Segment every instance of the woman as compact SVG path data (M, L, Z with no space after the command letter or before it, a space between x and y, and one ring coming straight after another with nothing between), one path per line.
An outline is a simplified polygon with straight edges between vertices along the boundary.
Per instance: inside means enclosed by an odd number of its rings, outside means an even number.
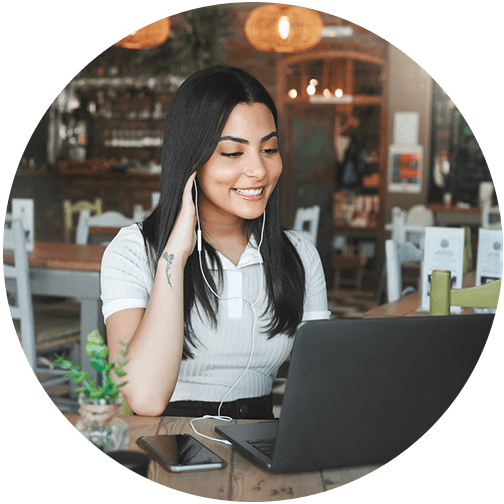
M279 367L289 357L296 328L301 321L316 318L328 318L325 281L319 257L315 248L294 231L285 231L280 227L278 181L283 165L278 149L277 112L271 96L257 80L240 69L217 66L199 71L184 82L175 95L166 119L162 157L161 196L158 206L143 223L122 229L105 251L102 267L102 300L111 360L119 355L120 341L129 342L129 363L125 366L128 382L121 390L134 412L140 415L168 415L197 416L220 413L235 418L272 418L271 387ZM200 243L197 247L197 230L201 229Z

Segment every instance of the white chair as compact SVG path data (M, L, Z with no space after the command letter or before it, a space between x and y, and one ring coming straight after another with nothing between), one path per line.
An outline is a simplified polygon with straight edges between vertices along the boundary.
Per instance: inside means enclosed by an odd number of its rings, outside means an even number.
M144 209L141 204L134 205L133 210L133 217L136 222L142 222L155 208L158 204L160 199L160 192L151 192L151 209Z
M434 214L432 210L428 209L425 205L415 205L409 209L407 213L406 224L409 225L434 226L435 224Z
M408 211L401 210L399 207L394 207L392 211L392 226L387 228L392 231L391 238L398 243L401 244L407 241L411 241L421 247L425 226L434 226L434 216L433 212L422 205L416 205Z
M133 220L136 222L141 222L150 214L152 210L145 210L141 204L138 204L133 206Z
M20 220L12 220L10 228L4 230L6 235L11 234L14 254L14 265L4 265L4 276L6 280L7 290L11 303L10 308L12 319L20 321L19 334L21 344L30 365L40 380L43 387L48 388L63 383L70 383L70 379L64 376L66 371L58 369L52 369L43 365L38 358L40 354L68 350L70 351L70 360L76 360L79 354L78 349L80 337L80 325L78 319L71 329L58 335L58 326L49 332L50 337L45 334L39 335L36 328L30 282L29 265L23 226ZM51 396L54 401L62 411L76 412L77 400L60 398ZM14 289L9 290L9 279L14 280L15 285Z
M108 211L91 217L89 210L83 209L80 213L77 228L76 239L76 243L80 245L84 245L88 244L90 232L99 230L104 233L116 232L120 228L128 226L136 222L134 218L129 218L116 211Z
M415 205L408 211L395 206L392 210L392 222L385 225L385 230L391 232L391 239L400 245L408 241L411 242L422 250L424 247L424 242L425 226L435 226L434 213L423 205ZM385 291L386 280L388 279L387 266L387 261L383 267L380 281L377 293L377 299L380 303ZM414 281L413 274L407 279Z
M409 241L399 244L394 240L386 240L385 246L386 258L387 284L387 295L389 303L398 300L402 297L407 294L409 290L414 291L411 287L403 290L402 271L402 266L411 263L421 262L422 258L422 251L416 245Z
M156 191L151 193L151 206L153 210L158 204L160 199L160 192Z
M20 321L21 331L21 343L28 361L31 367L35 369L36 361L35 334L35 328L31 292L29 285L29 266L25 243L24 233L21 221L15 220L10 222L10 226L4 230L4 240L5 248L12 248L14 251L14 256L15 266L4 265L4 277L7 279L14 279L16 282L16 289L15 293L11 298L16 302L10 306L10 310L12 318Z
M481 227L487 229L501 229L501 221L499 208L497 205L493 206L487 201L482 207L481 212L481 216L482 218L481 223Z
M316 247L320 212L320 206L313 206L306 208L299 208L297 209L294 221L293 229L302 234Z

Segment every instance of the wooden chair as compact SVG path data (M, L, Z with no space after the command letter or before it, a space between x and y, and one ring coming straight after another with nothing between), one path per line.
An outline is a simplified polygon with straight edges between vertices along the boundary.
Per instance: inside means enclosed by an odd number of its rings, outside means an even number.
M484 285L461 289L457 289L451 288L451 272L447 270L433 270L431 278L430 303L430 315L437 316L449 315L451 306L479 308L497 308L498 301L501 283L500 279Z
M72 237L74 225L74 215L80 214L81 210L87 209L94 215L102 213L102 198L97 198L92 202L85 200L80 200L73 204L70 200L63 200L64 226L64 238L66 243L70 243L73 241Z
M354 286L358 291L362 290L363 282L364 268L367 262L363 247L360 245L343 245L340 251L333 254L332 261L332 265L334 269L334 288L338 288L342 285L347 285ZM341 275L342 271L354 271L355 275L350 278L346 278Z
M312 244L316 246L317 242L318 229L320 212L320 206L314 206L307 208L299 208L297 209L294 221L293 229L304 235Z
M421 262L422 256L422 252L414 243L407 241L399 245L395 240L386 240L385 248L386 258L387 286L388 303L396 301L408 293L408 289L412 291L416 290L412 288L403 289L403 282L402 267L412 263L415 264Z
M44 354L49 355L56 352L69 351L71 360L77 359L79 354L78 348L80 340L80 319L73 320L56 323L54 327L44 327L43 331L39 331L37 321L34 315L34 310L30 284L28 256L26 249L25 237L21 221L13 220L11 226L15 265L4 265L4 278L15 280L15 289L7 292L11 303L10 310L14 322L20 321L17 330L21 344L30 365L41 382L43 387L47 388L64 383L69 385L70 379L63 376L67 371L52 369L41 364L39 357ZM77 400L59 398L55 396L50 396L62 411L76 412Z
M90 233L94 232L109 233L116 233L120 228L128 226L136 222L134 218L129 218L116 211L108 211L91 217L89 209L83 209L80 213L77 228L76 239L76 243L82 245L88 244Z

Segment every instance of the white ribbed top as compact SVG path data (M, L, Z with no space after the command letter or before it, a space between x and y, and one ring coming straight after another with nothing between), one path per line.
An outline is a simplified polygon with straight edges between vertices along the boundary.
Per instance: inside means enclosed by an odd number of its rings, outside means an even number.
M219 300L218 325L214 330L206 318L201 319L195 308L192 314L193 328L199 340L194 359L183 360L172 401L187 400L221 401L245 370L254 344L254 351L250 366L246 374L227 397L226 401L249 397L258 397L269 394L280 365L287 359L292 349L293 339L281 334L269 339L261 330L269 323L269 317L263 317L267 300L264 287L255 307L258 319L254 336L252 332L254 316L252 310L243 299ZM106 249L102 260L101 281L104 319L116 311L137 307L147 308L153 281L147 260L143 238L136 224L122 229ZM223 290L217 294L223 298L242 297L254 303L261 291L262 259L252 239L236 266L220 253L225 276ZM288 231L288 236L296 247L304 265L306 274L306 296L303 321L329 318L325 279L319 255L315 247L295 231Z

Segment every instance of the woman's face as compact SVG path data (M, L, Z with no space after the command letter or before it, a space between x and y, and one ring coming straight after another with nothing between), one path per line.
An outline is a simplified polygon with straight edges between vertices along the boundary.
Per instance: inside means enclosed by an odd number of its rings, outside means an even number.
M282 162L278 148L278 138L273 116L269 108L261 103L247 104L241 103L234 108L227 121L216 149L208 161L198 170L197 178L200 189L199 204L199 211L205 219L217 218L221 219L226 218L254 219L262 215L282 171Z

